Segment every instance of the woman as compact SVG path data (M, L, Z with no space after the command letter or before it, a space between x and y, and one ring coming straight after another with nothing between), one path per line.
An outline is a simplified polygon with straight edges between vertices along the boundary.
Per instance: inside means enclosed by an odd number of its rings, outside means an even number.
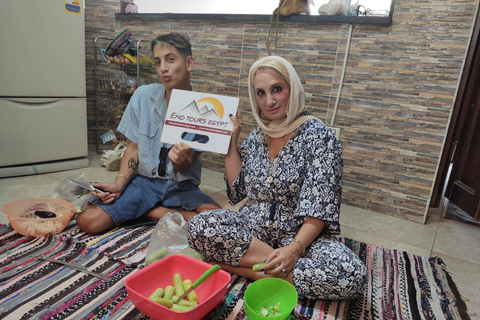
M234 127L230 146L225 158L227 193L231 203L235 204L247 197L247 201L238 212L220 209L198 214L190 220L188 226L190 246L232 273L254 280L266 277L280 277L293 284L301 297L313 299L346 299L362 293L366 277L366 269L359 258L348 248L332 236L340 233L339 217L343 160L340 145L335 135L320 121L304 113L305 95L299 77L291 64L281 57L269 56L256 61L249 72L249 91L251 107L258 125L238 150L237 142L242 124L241 112L231 118ZM252 265L266 261L262 272L253 272Z

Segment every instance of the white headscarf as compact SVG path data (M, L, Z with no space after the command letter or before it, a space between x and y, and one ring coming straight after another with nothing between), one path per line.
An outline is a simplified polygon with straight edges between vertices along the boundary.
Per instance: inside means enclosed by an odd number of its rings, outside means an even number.
M249 85L249 95L251 107L257 123L265 134L273 138L283 137L296 129L303 123L315 117L302 115L305 107L305 93L300 80L293 66L284 58L277 56L267 56L256 61L250 69L248 81ZM260 67L268 67L280 72L275 66L275 62L272 63L274 59L284 64L288 72L290 87L290 99L287 108L287 117L283 119L272 121L264 119L260 116L260 109L256 102L255 93L255 89L253 85L254 78L257 71Z

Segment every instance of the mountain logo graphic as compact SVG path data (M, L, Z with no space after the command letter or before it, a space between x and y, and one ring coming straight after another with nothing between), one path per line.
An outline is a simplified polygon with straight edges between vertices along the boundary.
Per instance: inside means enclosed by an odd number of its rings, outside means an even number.
M224 113L224 108L222 103L218 99L211 97L206 97L197 101L193 101L180 111L180 113L187 109L191 109L196 110L203 118L209 114L215 114L219 119L223 119Z

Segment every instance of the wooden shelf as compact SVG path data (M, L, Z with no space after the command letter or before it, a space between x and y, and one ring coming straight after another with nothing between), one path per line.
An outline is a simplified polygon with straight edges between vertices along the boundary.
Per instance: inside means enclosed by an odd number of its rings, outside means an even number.
M238 21L254 23L257 22L270 22L271 15L228 14L195 14L173 13L139 13L133 14L115 13L115 18L118 20L141 20L146 21L151 20L158 21L167 19L172 20L189 20L230 21ZM280 21L284 22L330 24L343 24L366 25L391 26L393 11L391 11L390 15L386 17L370 16L351 16L329 15L298 15L286 17L282 16L280 17Z

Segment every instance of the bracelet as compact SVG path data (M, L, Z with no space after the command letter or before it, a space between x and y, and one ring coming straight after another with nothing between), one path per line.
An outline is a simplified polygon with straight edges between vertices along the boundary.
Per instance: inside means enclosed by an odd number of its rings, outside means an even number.
M302 256L304 257L306 253L306 249L304 243L301 241L295 238L293 238L292 241L293 242L297 243L301 248L302 250Z
M125 179L126 183L128 183L128 181L127 177L123 176L125 175L119 174L118 174L116 178L120 177L124 179Z

